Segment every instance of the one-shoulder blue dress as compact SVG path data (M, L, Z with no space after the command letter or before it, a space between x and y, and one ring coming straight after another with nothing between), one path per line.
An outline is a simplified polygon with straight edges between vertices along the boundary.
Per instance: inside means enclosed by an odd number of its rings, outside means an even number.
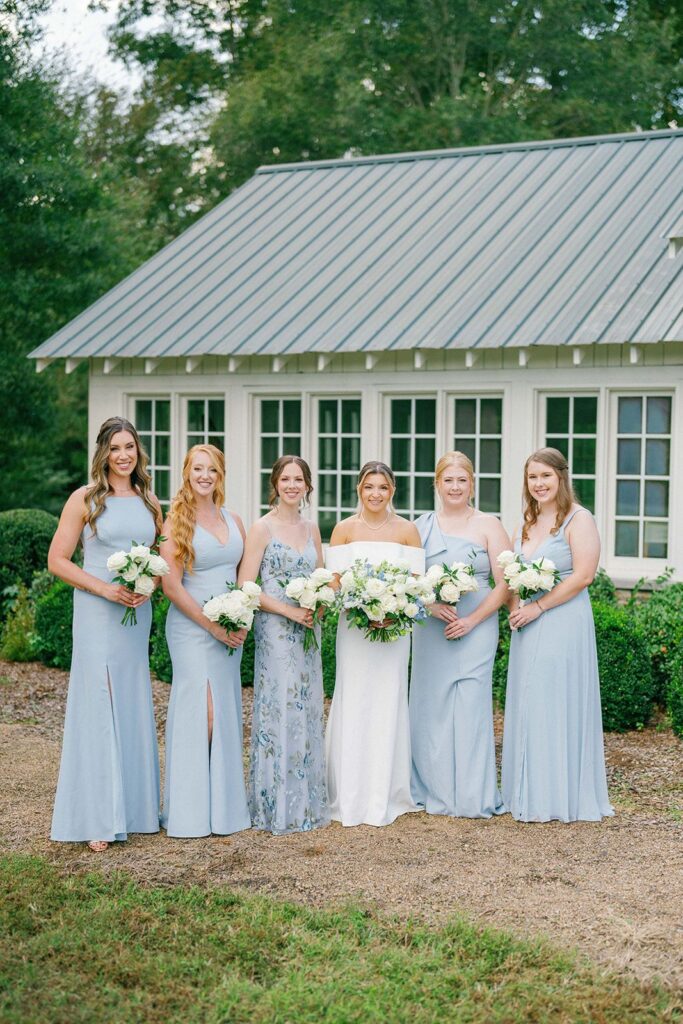
M411 785L413 799L429 813L474 818L486 818L505 811L497 784L492 706L492 672L498 639L498 619L495 613L487 618L468 634L456 640L448 640L444 635L445 622L430 617L414 630L409 704L413 771ZM435 512L418 517L416 524L425 548L427 566L458 561L473 565L480 589L462 596L457 606L458 614L463 617L472 613L489 594L490 563L486 549L469 539L442 533Z
M279 835L323 827L330 821L325 774L322 670L321 653L313 647L304 652L304 627L287 617L262 611L256 613L255 628L254 698L249 777L249 801L254 827ZM284 593L284 585L294 577L310 575L316 566L317 556L315 544L310 534L302 552L272 536L264 552L260 572L263 592L283 602L295 604ZM320 626L316 624L315 631L320 643Z
M151 609L150 601L137 608L137 626L120 625L125 607L76 588L74 595L72 664L69 682L60 770L53 815L51 837L55 841L126 840L128 833L151 833L159 830L159 776L156 735L148 659ZM82 535L85 572L110 583L115 574L106 568L107 558L118 550L129 550L133 542L150 545L155 539L155 520L140 497L106 497L104 512L96 520L96 534L86 525Z
M538 619L512 634L507 685L502 766L502 788L505 804L517 820L530 822L596 820L615 813L609 802L606 779L595 631L589 593L585 587L569 601L543 612ZM576 509L567 517L556 535L549 535L532 554L522 555L527 562L541 556L553 560L563 580L572 573L572 555L564 531L576 513L591 515L586 509ZM521 538L516 539L515 551L522 554ZM542 593L529 600L538 600Z
M251 822L247 804L242 755L241 647L229 656L227 647L171 604L166 621L166 635L172 662L173 674L166 729L164 800L161 823L171 837L201 837L212 833L226 835L250 828ZM239 528L226 508L221 511L229 531L227 543L222 545L212 533L197 525L193 536L194 558L193 573L183 572L183 587L201 605L226 590L226 584L235 582L237 566L242 556L243 544ZM213 728L211 745L208 740L208 689L211 693L213 708Z

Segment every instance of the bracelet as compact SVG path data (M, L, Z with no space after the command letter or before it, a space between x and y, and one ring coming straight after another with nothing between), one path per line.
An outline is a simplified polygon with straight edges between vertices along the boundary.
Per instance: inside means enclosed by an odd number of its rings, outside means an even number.
M540 603L540 599L536 601L536 605L540 610L542 614L545 610Z

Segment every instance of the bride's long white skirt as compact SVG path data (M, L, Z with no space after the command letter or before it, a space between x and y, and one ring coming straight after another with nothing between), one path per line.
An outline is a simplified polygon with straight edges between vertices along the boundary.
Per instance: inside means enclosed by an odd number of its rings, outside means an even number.
M407 636L391 643L369 642L360 630L349 627L343 613L339 621L336 644L337 661L335 690L326 731L327 780L331 817L346 826L365 824L380 826L391 824L400 814L418 810L411 797L411 756L408 705L408 668L410 640Z

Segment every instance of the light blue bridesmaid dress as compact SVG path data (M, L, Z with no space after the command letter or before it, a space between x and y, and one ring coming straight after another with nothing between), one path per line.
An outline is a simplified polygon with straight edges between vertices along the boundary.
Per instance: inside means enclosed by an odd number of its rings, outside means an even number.
M201 837L212 833L226 835L250 828L251 822L247 805L242 756L241 647L229 656L227 647L171 604L167 617L166 634L173 671L166 730L164 801L161 822L170 837ZM226 590L226 584L235 582L237 566L242 556L243 544L239 529L227 509L221 511L229 531L227 543L222 545L212 533L197 525L193 536L194 572L183 574L183 587L201 605ZM213 728L211 745L208 740L208 693L210 689L213 705Z
M507 685L502 766L502 787L505 804L518 821L552 821L599 820L614 813L607 793L597 657L593 615L586 587L568 601L542 613L538 619L512 634ZM563 580L572 573L571 551L564 532L575 514L590 515L585 509L576 509L567 517L556 535L550 535L532 553L523 556L528 562L542 555L554 562ZM515 543L515 552L522 553L521 536Z
M256 612L255 628L254 697L249 779L249 803L254 827L277 834L306 831L327 825L330 819L325 778L322 667L320 651L312 648L306 653L303 648L304 627L288 618L265 612ZM283 585L296 576L308 576L316 568L317 554L311 532L302 553L272 535L265 549L260 571L263 592L286 603L295 603L285 596ZM314 628L320 645L320 625Z
M412 669L409 702L413 767L411 786L413 799L429 813L474 818L487 818L505 811L497 785L492 710L492 670L498 639L498 617L494 613L468 634L456 640L447 640L444 635L445 622L430 617L413 631ZM458 614L463 617L474 611L489 594L490 564L486 548L466 538L443 534L434 512L418 517L416 524L425 548L427 566L458 561L474 565L479 590L462 596L457 606Z
M125 607L81 590L74 590L73 651L66 710L62 755L50 837L55 841L125 840L129 832L151 833L158 831L159 775L155 725L148 660L148 648L151 623L151 605L148 601L137 609L137 626L121 626ZM105 568L108 557L118 550L129 550L133 541L149 545L155 540L155 520L140 497L127 498L108 496L104 511L96 521L96 535L86 524L82 536L85 572L110 583L114 574Z

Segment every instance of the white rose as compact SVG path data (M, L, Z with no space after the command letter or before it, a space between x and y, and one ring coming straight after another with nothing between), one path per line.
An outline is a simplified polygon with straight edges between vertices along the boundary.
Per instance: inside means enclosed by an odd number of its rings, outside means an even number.
M556 568L555 564L552 560L542 557L534 563L536 568L541 572L548 573L553 572Z
M427 570L426 574L426 578L431 581L438 582L443 574L443 568L441 564L434 564Z
M442 601L452 604L457 602L460 596L460 590L454 583L450 582L443 585L441 589L440 596Z
M322 586L317 593L318 600L321 604L329 606L334 603L336 597L335 592L330 586Z
M408 602L403 610L405 615L409 618L415 618L419 611L419 607L416 603L412 602Z
M504 574L505 578L509 580L515 577L522 572L522 566L517 562L513 562L506 566L504 570Z
M312 572L310 579L317 584L326 584L332 581L335 574L330 570L323 567L319 567Z
M543 590L550 591L554 587L555 581L554 577L552 573L540 572L540 586Z
M421 597L422 603L425 605L430 605L436 602L437 598L436 593L431 589L430 591L423 593Z
M306 588L307 584L307 579L304 577L297 577L288 583L285 589L285 594L289 597L297 601Z
M518 577L519 585L532 590L538 589L540 580L540 574L536 572L533 568L527 568L519 573Z
M385 593L387 589L387 585L385 581L375 578L369 578L365 584L365 591L370 597L375 598Z
M355 580L352 572L348 571L341 576L340 583L340 587L342 594L346 594L355 587Z
M404 582L398 581L392 585L391 590L396 597L405 595L406 591L406 587Z
M406 594L411 595L416 595L420 594L422 588L421 584L419 580L411 577L405 583L405 588Z
M203 614L212 621L216 622L220 615L221 598L216 597L212 598L203 605Z
M508 549L503 551L498 555L497 560L499 566L504 567L510 566L515 561L517 557L513 551Z
M361 606L363 611L367 616L370 621L380 622L384 619L385 615L383 610L379 604L375 605L365 605Z
M251 598L260 597L261 592L261 587L253 581L245 581L241 588L246 595Z
M240 621L245 628L250 629L253 623L254 615L254 610L250 608L246 608L242 610Z
M122 578L129 583L135 582L141 573L141 566L134 562L130 567L121 573Z
M129 557L125 551L118 551L111 555L107 560L106 566L109 571L116 572L124 568Z
M154 591L155 587L153 579L147 575L141 575L135 582L134 592L146 596L150 596Z
M150 554L150 550L148 546L142 545L136 545L131 547L130 556L137 561L146 561Z
M312 610L316 607L317 601L317 597L316 592L306 587L298 599L298 602L302 608Z
M381 606L385 613L390 614L394 614L398 609L397 599L392 594L385 594L381 596L380 601Z
M163 576L169 573L169 567L165 559L159 555L151 554L148 561L148 566L153 576Z

